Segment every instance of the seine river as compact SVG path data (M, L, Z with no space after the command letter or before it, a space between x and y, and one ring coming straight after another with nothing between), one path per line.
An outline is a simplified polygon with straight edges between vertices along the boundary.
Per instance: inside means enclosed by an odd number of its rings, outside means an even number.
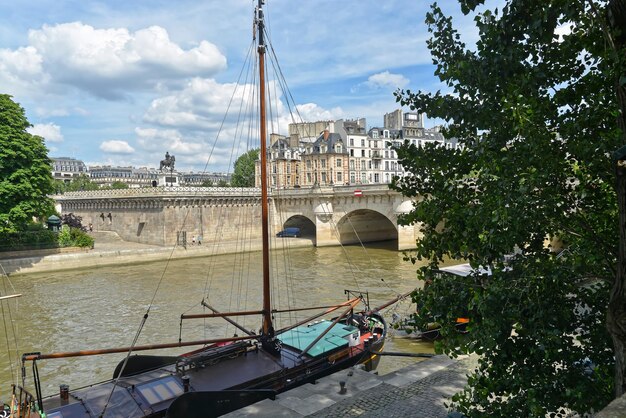
M2 293L6 294L7 280L22 297L2 304L4 324L0 341L0 400L8 399L10 384L19 380L19 354L34 351L45 353L130 346L149 305L149 316L139 336L138 344L168 343L178 341L180 333L184 341L231 336L238 331L220 319L185 321L180 331L180 314L185 313L201 313L200 303L203 299L222 312L260 308L260 279L251 284L238 278L245 273L260 277L260 253L250 253L243 256L225 255L173 261L76 270L4 277ZM403 254L383 246L378 248L347 247L305 248L290 250L290 262L285 264L277 258L273 260L279 271L289 270L292 280L274 289L274 298L282 307L327 305L345 300L344 289L367 291L373 307L420 285L415 278L416 265L403 260ZM100 356L38 361L44 395L57 392L60 384L67 384L74 388L110 378L117 363L124 357L120 353ZM432 345L415 341L392 330L385 351L433 352ZM382 357L378 372L383 374L419 360L405 357ZM405 317L411 310L410 302L406 301L384 311L389 323L394 313ZM261 320L255 316L238 319L249 329L257 331ZM157 351L161 354L176 354L193 348ZM28 379L25 385L32 389L31 364L27 363ZM299 313L295 319L304 319L308 313ZM277 318L277 330L281 324L281 318Z

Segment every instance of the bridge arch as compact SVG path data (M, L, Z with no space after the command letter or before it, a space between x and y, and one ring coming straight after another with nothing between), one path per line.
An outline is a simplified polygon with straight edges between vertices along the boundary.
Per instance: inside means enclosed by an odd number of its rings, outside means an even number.
M315 238L316 234L316 227L313 221L307 217L303 215L293 215L284 221L281 228L282 229L289 227L295 227L300 228L301 236L307 238Z
M353 244L373 242L398 240L398 231L394 223L386 216L374 210L368 209L357 209L346 214L337 222L336 226L339 240L341 244Z

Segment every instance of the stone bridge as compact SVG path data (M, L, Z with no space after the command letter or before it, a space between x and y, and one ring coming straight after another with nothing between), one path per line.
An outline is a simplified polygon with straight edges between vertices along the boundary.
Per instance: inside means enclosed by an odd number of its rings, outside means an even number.
M259 202L260 189L248 188L157 187L149 188L71 192L56 196L57 210L63 214L71 212L82 217L84 226L92 223L94 230L114 231L125 240L149 244L170 245L180 241L183 236L189 244L193 237L201 237L204 244L221 241L234 242L244 239L260 241L260 228L261 210ZM327 246L395 240L399 250L414 248L419 231L413 226L397 226L397 214L408 212L412 206L411 200L383 185L322 187L295 189L275 189L270 191L270 219L272 235L286 227L299 227L302 232L302 238L309 239L317 246Z

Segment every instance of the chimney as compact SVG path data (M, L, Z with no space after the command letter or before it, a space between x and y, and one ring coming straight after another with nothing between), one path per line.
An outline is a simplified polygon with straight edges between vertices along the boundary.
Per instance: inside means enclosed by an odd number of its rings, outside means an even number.
M329 130L325 129L323 133L324 137L323 136L324 140L324 141L328 141L329 134Z

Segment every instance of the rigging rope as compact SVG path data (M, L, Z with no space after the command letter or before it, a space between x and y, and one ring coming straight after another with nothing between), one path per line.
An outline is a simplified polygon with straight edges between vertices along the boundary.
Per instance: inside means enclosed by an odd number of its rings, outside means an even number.
M5 304L0 302L1 312L3 318L3 322L6 342L7 355L9 359L9 363L11 376L11 380L15 383L17 383L18 376L14 369L14 365L12 359L13 355L11 353L11 344L9 338L9 334L7 323L7 318L10 325L11 333L14 339L14 352L16 356L16 364L19 364L19 358L18 335L16 327L16 322L13 317L13 313L10 307L10 301L6 300L7 303L8 319L5 313ZM7 288L7 282L13 293L17 293L9 277L1 263L0 264L0 268L2 271L0 275L3 279L2 282L4 294L6 295L10 294ZM16 299L16 305L19 303Z

